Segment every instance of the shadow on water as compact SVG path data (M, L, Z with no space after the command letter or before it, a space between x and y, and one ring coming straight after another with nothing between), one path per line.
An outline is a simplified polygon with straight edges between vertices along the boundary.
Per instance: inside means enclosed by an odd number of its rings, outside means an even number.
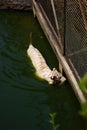
M33 66L32 65L31 61L27 55L26 51L28 47L29 43L29 33L33 31L33 43L41 52L47 61L47 62L52 69L54 66L58 69L58 65L57 60L53 52L42 31L37 20L33 18L32 12L0 11L0 129L3 130L50 130L52 129L49 122L49 113L56 112L57 112L57 114L56 123L60 124L60 126L59 130L65 130L63 129L72 130L84 130L84 124L82 118L78 115L78 111L80 108L78 103L74 95L68 82L64 83L66 84L60 87L58 86L50 86L47 82L40 79L35 75L35 70Z

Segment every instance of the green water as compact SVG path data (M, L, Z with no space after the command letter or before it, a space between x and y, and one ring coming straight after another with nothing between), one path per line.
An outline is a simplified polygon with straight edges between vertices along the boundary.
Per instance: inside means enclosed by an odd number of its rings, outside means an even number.
M27 56L26 50L27 50L29 43L29 33L32 32L33 34L33 43L41 52L47 61L47 62L51 69L54 65L58 69L58 65L57 60L50 46L43 33L37 20L33 17L32 12L26 12L6 11L0 11L0 130L52 130L51 126L49 122L49 113L55 112L57 113L56 122L58 124L60 124L59 130L85 130L85 125L82 118L78 114L80 107L71 88L71 87L67 81L63 86L59 87L57 84L55 87L50 85L45 81L39 79L35 74L35 70L30 60Z

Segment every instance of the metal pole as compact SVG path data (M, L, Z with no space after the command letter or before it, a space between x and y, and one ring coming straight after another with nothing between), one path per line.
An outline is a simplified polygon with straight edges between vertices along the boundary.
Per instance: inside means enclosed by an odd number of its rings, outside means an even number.
M59 30L59 26L57 17L55 8L54 3L54 2L55 1L51 0L51 3L53 11L55 22L57 30L59 42L60 48L61 46L62 54L64 50L63 49L61 37Z

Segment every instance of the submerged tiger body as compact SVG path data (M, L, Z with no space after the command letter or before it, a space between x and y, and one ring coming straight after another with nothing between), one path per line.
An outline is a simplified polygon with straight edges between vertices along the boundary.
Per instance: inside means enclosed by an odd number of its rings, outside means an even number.
M38 49L37 49L31 44L30 44L28 49L27 52L28 56L30 57L33 64L36 70L37 75L43 79L46 79L44 80L48 81L49 84L53 84L57 82L60 82L61 85L66 79L62 76L62 74L58 72L54 67L53 70L50 69L45 60L41 53L40 53Z

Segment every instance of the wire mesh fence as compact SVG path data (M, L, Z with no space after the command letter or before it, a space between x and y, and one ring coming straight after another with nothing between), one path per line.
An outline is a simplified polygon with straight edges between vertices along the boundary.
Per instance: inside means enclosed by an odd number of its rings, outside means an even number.
M70 59L74 66L80 77L84 76L84 75L87 71L87 36L86 23L87 25L86 16L86 3L85 5L84 1L76 0L66 0L65 18L66 25L65 28L65 55Z
M54 5L55 9L56 17L58 23L60 35L61 35L62 42L60 43L63 45L66 58L69 60L73 67L79 77L83 77L87 71L87 0L53 0ZM52 5L52 0L37 0L37 2L39 2L47 16L54 29L57 34L58 32L56 24L55 19L55 18Z

